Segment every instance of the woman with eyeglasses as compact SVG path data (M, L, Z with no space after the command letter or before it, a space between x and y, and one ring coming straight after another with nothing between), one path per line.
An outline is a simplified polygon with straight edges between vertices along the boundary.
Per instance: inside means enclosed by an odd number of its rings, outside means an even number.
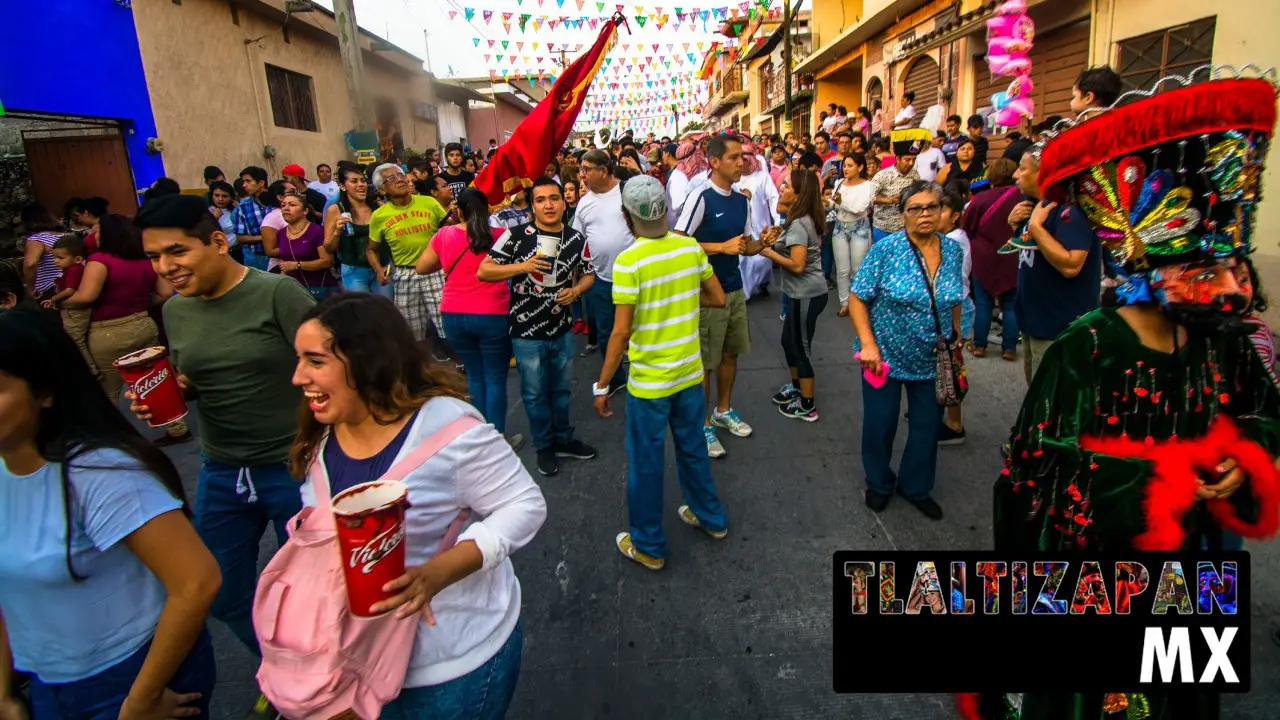
M957 242L940 234L942 191L937 185L916 180L901 193L899 206L905 227L870 246L853 282L849 308L855 333L854 350L864 370L862 388L863 413L862 458L866 474L866 505L877 513L886 508L895 490L931 519L940 520L944 513L930 494L934 486L942 412L935 397L936 351L939 330L951 344L960 338L963 250ZM908 407L908 436L897 475L891 470L891 459L904 390Z

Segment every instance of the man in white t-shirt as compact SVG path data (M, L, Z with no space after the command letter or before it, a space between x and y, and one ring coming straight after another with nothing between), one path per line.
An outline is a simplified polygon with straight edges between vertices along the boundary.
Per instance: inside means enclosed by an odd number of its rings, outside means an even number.
M902 107L895 117L893 128L896 129L909 128L913 126L916 113L914 106L915 93L911 92L906 92L902 98Z
M585 236L596 278L587 295L590 309L596 319L597 343L607 349L614 323L615 307L612 297L613 287L613 267L618 254L633 244L635 239L625 222L622 212L620 181L612 175L612 161L608 153L602 150L592 150L583 155L579 164L580 179L587 191L580 199L573 218L572 228ZM625 374L620 365L609 385L611 395L626 386Z
M930 183L935 182L937 175L943 167L947 165L946 157L942 147L946 140L946 135L945 131L938 131L933 139L931 147L920 153L916 160L915 169L921 180Z
M307 189L314 190L325 196L325 208L338 201L341 186L334 180L332 168L328 164L322 163L316 167L317 179L307 184Z

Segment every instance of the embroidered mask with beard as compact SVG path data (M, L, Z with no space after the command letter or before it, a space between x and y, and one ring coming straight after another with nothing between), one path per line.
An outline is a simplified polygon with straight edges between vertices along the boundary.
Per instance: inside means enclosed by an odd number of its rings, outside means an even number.
M1243 318L1252 300L1253 291L1252 274L1247 261L1239 258L1229 258L1212 264L1200 263L1162 267L1151 272L1151 286L1163 310L1175 322L1196 334L1247 331Z

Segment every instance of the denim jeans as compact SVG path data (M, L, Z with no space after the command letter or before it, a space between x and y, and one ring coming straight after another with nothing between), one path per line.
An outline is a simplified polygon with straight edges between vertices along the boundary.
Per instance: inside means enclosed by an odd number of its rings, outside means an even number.
M517 623L510 636L495 655L478 668L463 676L437 685L403 688L397 698L383 708L378 720L501 720L505 715L512 699L519 678L523 641L522 618Z
M629 460L627 471L627 495L630 533L635 548L650 557L663 558L667 551L662 518L666 429L670 427L675 453L678 479L685 501L704 527L714 531L724 530L727 520L713 482L703 429L705 406L702 384L697 384L672 395L658 399L644 399L628 394L626 409L626 447Z
M142 667L151 646L150 640L131 655L113 666L87 678L67 683L46 684L33 676L30 694L32 720L116 720L121 707ZM202 630L195 643L166 687L180 694L200 692L202 697L187 707L196 707L201 713L195 717L205 719L209 718L209 707L216 683L216 665L211 639L207 630Z
M509 335L509 316L505 314L476 314L444 312L441 317L451 347L465 367L467 384L471 402L500 433L505 431L505 421L508 407L507 382L512 345Z
M871 244L871 228L868 222L864 219L852 222L836 222L833 229L832 242L836 272L836 283L840 306L848 306L852 280Z
M979 283L973 282L973 299L975 308L974 327L974 347L985 348L988 344L988 339L995 303L995 299ZM1002 326L1002 336L1001 341L1002 351L1009 352L1016 351L1020 332L1015 311L1017 293L1016 288L1000 294Z
M961 303L962 312L961 315L961 331L960 340L971 339L974 324L975 308L975 303L972 297L967 297Z
M549 448L554 444L566 443L574 439L574 429L570 422L571 389L573 348L572 333L566 332L553 340L511 339L520 378L522 400L529 420L532 445L539 451Z
M249 467L239 467L215 461L202 455L195 501L195 524L197 532L216 560L222 575L222 583L210 611L212 616L227 624L236 637L255 654L259 654L258 644L251 619L251 609L257 581L260 541L269 523L274 523L278 543L282 546L287 539L287 522L301 510L300 483L290 476L285 462Z
M372 293L391 298L393 294L392 284L382 285L377 282L376 274L371 268L347 265L343 265L341 269L342 287L347 291Z
M251 267L264 271L268 270L270 258L265 255L262 243L248 245L240 245L243 254L244 266Z
M588 301L590 310L595 318L596 328L596 338L601 350L602 359L606 354L615 319L615 306L612 300L612 282L604 280L597 276L588 292ZM626 375L621 363L610 381L611 386L617 387L626 383Z
M862 384L863 418L862 427L862 458L868 489L876 493L891 494L895 488L908 500L921 500L929 496L935 485L937 454L937 442L943 417L936 400L933 380L905 381L889 377L880 389L875 389L863 377ZM891 469L891 458L901 411L901 400L904 389L907 397L908 415L908 435L897 475Z

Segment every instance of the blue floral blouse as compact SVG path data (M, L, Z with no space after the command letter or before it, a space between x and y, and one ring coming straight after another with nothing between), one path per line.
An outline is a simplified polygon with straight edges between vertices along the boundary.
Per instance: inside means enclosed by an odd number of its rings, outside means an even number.
M889 377L904 381L934 380L936 373L935 353L937 330L930 313L930 302L927 284L905 231L898 231L873 244L864 258L851 285L851 290L868 308L871 326L883 359L889 363ZM955 341L951 309L962 301L964 294L962 272L963 250L955 240L941 236L941 260L935 280L935 298L941 327L948 341ZM860 341L855 337L853 344L855 351L860 349Z

